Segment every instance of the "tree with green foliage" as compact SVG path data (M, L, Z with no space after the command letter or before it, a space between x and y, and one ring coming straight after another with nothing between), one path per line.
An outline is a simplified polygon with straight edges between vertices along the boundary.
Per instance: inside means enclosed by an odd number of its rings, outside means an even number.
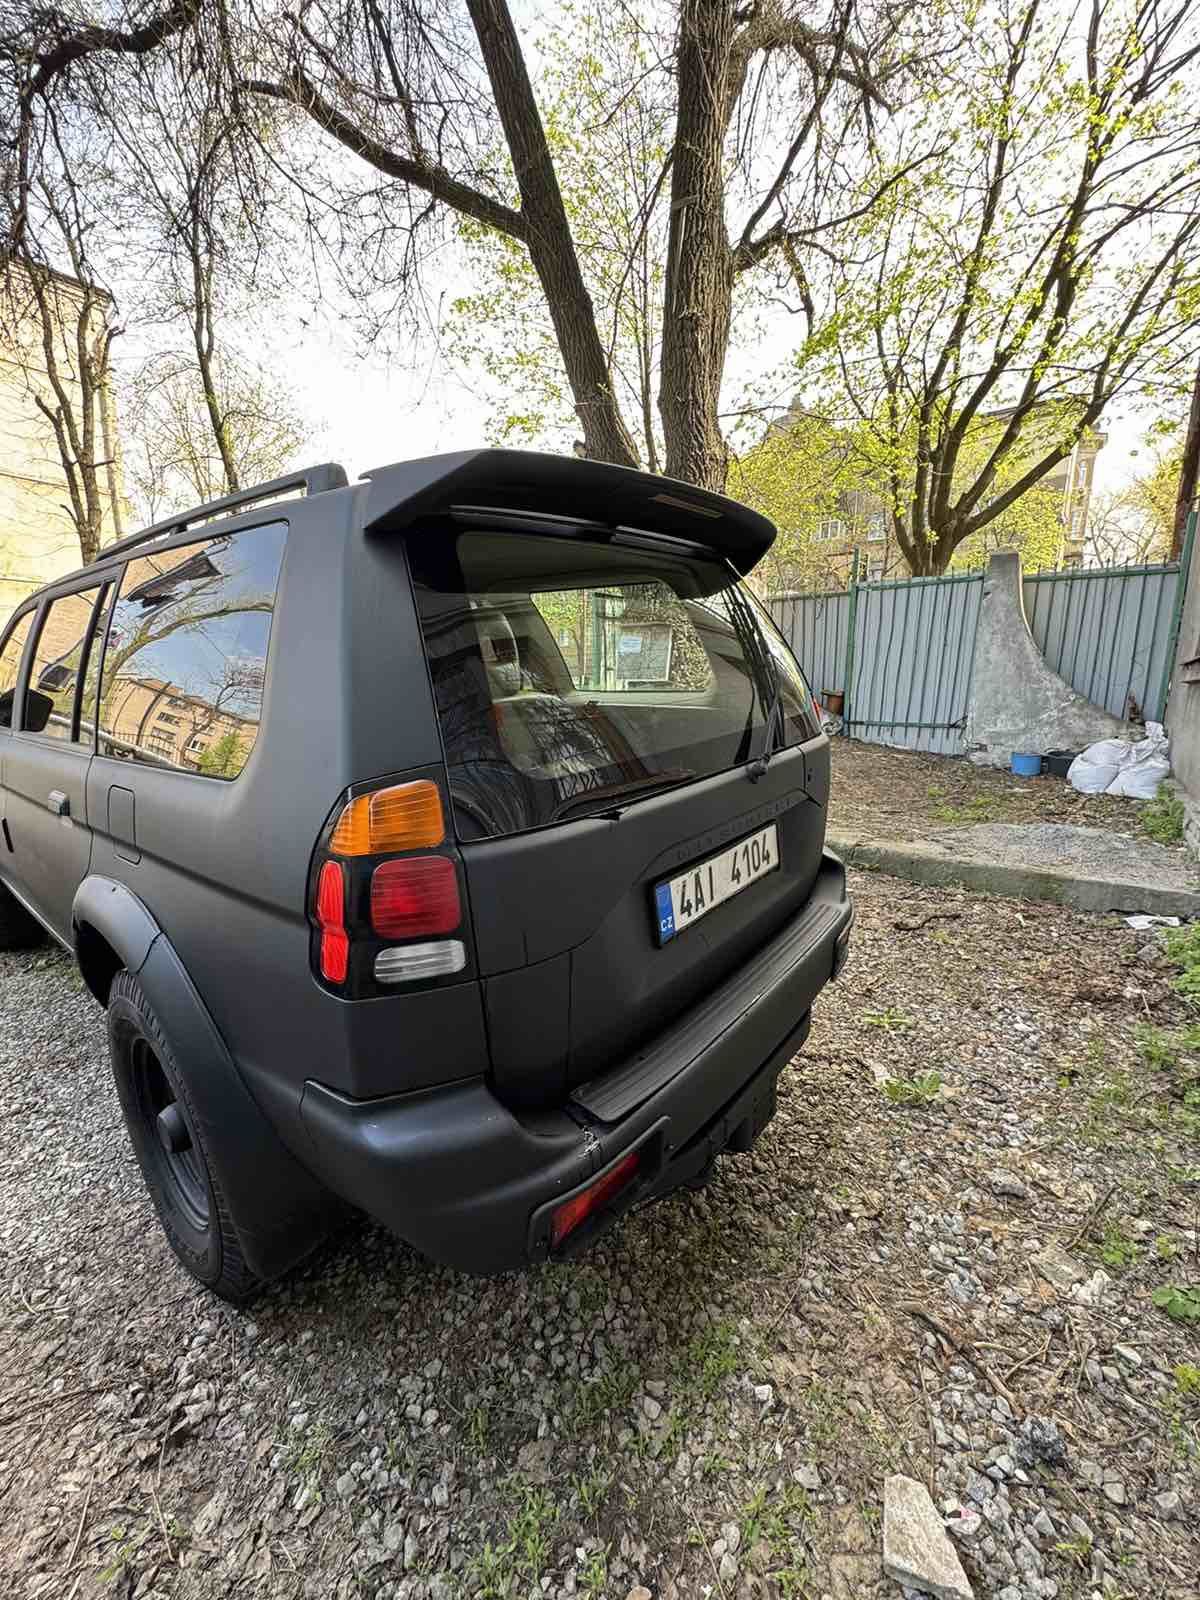
M882 178L936 152L847 224L825 234L829 268L797 366L805 392L855 418L883 477L897 539L913 573L943 572L965 543L1008 516L1073 449L1118 394L1161 396L1163 386L1188 384L1200 342L1200 101L1192 84L1200 57L1200 13L1188 0L1000 0L939 15L951 41L942 59L942 82L905 115L882 125L861 176L863 195L876 195Z

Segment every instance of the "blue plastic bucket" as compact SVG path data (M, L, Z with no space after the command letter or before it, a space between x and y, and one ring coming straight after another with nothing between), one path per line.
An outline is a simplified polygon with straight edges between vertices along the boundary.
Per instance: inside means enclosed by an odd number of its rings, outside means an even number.
M1042 770L1042 758L1040 754L1014 752L1011 757L1011 769L1014 775L1025 777L1034 777L1040 775Z

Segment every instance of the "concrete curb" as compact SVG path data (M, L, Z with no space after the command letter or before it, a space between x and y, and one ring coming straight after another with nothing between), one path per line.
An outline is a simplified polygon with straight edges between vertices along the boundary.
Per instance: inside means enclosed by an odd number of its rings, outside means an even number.
M909 841L884 842L861 834L829 834L827 843L849 866L873 868L914 882L936 886L960 885L972 890L1015 898L1049 901L1082 911L1142 913L1200 919L1200 891L1165 887L1156 884L1127 882L1040 867L1027 867L969 856L955 857L938 848Z

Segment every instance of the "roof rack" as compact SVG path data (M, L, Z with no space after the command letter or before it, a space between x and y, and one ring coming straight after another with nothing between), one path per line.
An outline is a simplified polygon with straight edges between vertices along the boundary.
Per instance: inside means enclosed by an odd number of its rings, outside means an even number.
M103 560L135 548L141 544L185 530L195 521L232 511L239 507L274 498L302 486L308 496L348 486L348 476L339 463L328 462L315 465L201 504L167 518L101 549L97 559Z

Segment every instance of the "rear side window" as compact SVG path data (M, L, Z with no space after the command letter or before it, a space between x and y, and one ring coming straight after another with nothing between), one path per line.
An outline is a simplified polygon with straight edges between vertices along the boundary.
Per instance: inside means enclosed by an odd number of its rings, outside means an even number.
M767 653L779 651L783 743L799 742L815 733L811 699L784 645L764 639L763 622L747 590L716 560L654 549L514 532L460 532L433 527L409 538L409 558L442 733L458 834L463 840L493 837L570 820L726 770L761 753L775 673L767 669Z
M139 558L128 564L113 613L102 673L99 718L99 750L103 755L226 780L238 777L253 750L261 718L268 647L287 526L278 522Z
M5 696L13 696L25 646L28 639L35 612L29 611L17 620L0 650L0 727L11 727L13 719L11 699L5 700Z
M42 736L68 741L74 737L74 713L76 692L89 640L98 587L61 596L51 601L45 611L38 636L29 677L29 689L48 697L53 703L42 731Z

